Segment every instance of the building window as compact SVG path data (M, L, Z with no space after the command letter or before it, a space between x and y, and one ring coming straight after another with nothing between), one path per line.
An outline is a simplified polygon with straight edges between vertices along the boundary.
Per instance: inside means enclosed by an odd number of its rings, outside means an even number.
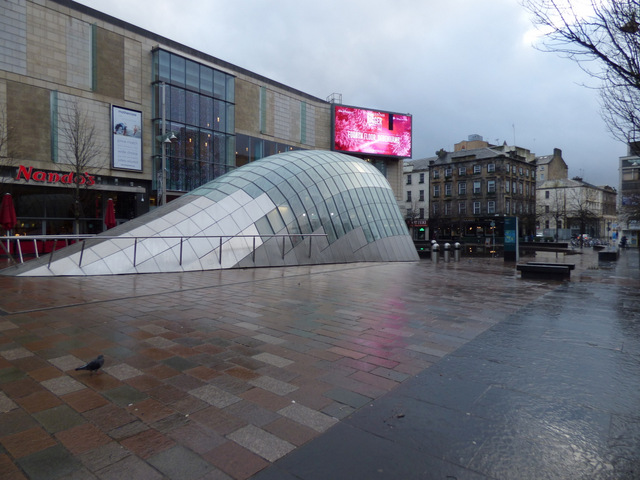
M445 196L451 196L452 194L452 183L449 182L445 184Z
M424 183L425 179L425 175L424 173L420 173L419 176L419 183L422 184Z
M494 180L491 180L487 181L487 192L490 193L495 193L496 189L496 181Z
M458 195L466 195L466 182L458 182Z
M433 196L435 197L439 197L440 195L440 185L434 185L433 188Z
M490 173L496 172L495 171L495 164L491 163L487 165L487 172Z
M407 191L407 197L406 201L409 202L413 201L412 200L412 193L411 191Z
M440 177L440 173L439 169L435 169L434 171L433 169L433 178L435 179L439 179Z
M504 184L505 188L505 192L507 193L510 193L510 182L508 181L507 180Z
M488 201L487 206L487 213L490 214L495 214L495 201Z
M458 213L461 214L466 214L467 211L466 206L466 202L459 202L458 207Z
M521 166L519 169L519 175L522 176L523 174L523 169Z
M480 165L474 165L473 168L473 173L476 174L480 174L482 170L482 166Z
M155 49L152 53L153 81L153 135L160 140L153 143L154 169L159 175L153 175L154 189L158 187L157 180L160 176L162 148L166 146L160 141L162 128L161 96L164 88L166 101L165 129L177 138L167 147L166 170L167 189L184 192L189 191L226 173L237 163L235 144L235 80L233 76L162 49Z
M458 175L460 176L462 176L466 175L466 167L459 167L459 170Z
M544 174L540 174L540 181L544 181Z
M411 185L412 183L412 175L410 174L407 175L407 179L406 183L407 185Z
M512 183L512 191L514 194L517 193L517 184L514 180Z
M445 167L445 178L451 177L452 175L452 169L451 167L447 167L446 169Z
M523 183L521 182L519 183L518 184L518 193L522 195L523 193Z
M451 203L452 202L446 202L444 206L444 214L448 216L451 215L452 208Z
M438 215L439 211L439 205L438 203L434 203L433 206L432 211L433 209L433 216Z
M549 205L545 205L545 213L549 213L550 211L550 207Z
M546 199L550 198L550 191L546 190L545 193L545 197Z
M515 174L516 174L517 168L516 164L515 166L514 164L512 167L512 173Z
M473 184L473 194L480 194L481 192L481 182L479 181L474 181Z
M479 202L473 202L473 214L480 214L481 212L481 203Z
M419 201L423 202L424 200L424 190L420 190L419 193Z
M424 208L420 208L419 211L419 217L420 219L424 219L425 210Z
M508 214L510 213L510 202L511 201L507 200L505 202L505 213Z
M548 229L550 228L550 222L551 221L547 220L545 222L545 228Z

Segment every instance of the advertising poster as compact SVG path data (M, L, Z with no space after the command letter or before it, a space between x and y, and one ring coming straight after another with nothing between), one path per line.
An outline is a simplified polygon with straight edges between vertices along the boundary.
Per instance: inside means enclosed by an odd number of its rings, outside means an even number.
M337 105L334 108L334 136L333 151L363 153L367 154L411 158L412 154L412 115L376 111Z
M141 129L142 121L142 116L141 112L120 107L112 106L112 147L113 157L112 162L113 168L131 170L142 171L142 133Z

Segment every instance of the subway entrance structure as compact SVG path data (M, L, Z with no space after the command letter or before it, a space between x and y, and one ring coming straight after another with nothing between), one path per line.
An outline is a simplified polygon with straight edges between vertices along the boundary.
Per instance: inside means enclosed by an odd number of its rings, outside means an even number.
M363 262L418 261L418 256L389 183L376 167L364 160L336 152L313 150L300 150L275 155L250 163L222 176L159 208L97 236L81 241L54 253L2 271L4 275L29 276L74 276L197 271L218 269Z

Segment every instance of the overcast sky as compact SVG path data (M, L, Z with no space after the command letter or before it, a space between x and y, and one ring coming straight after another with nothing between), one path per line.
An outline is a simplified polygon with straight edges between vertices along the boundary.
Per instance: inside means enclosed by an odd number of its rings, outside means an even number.
M413 114L413 159L433 156L441 148L452 151L454 144L473 134L478 134L491 143L518 145L540 155L552 154L554 148L561 148L571 177L579 175L592 184L618 186L618 158L626 154L626 145L612 138L600 116L598 92L583 85L597 86L574 62L532 47L537 40L528 14L516 0L320 0L135 0L80 0L88 6L324 100L333 93L341 93L343 104Z

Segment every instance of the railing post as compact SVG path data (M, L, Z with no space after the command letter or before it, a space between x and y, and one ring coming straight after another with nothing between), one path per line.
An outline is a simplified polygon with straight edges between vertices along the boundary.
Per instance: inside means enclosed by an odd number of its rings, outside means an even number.
M39 251L37 241L34 237L33 241L34 245L34 249L36 256L36 258L39 258Z
M183 248L183 237L180 237L180 246L179 261L179 265L182 266L182 262Z
M286 238L283 234L282 239L283 239L282 252L282 260L284 260L285 256L285 238Z
M86 240L83 240L82 243L81 251L80 256L79 262L78 266L81 267L82 263L83 256Z
M137 242L138 238L136 237L134 240L134 247L133 264L134 269L136 267L136 263L137 257L136 259L137 253Z
M252 256L252 260L255 265L255 259L256 241L256 237L254 234L253 239L253 243Z
M54 239L54 242L50 255L48 266L47 268L50 269L50 266L52 261L53 255L56 249L58 239Z
M222 244L223 244L222 240L222 236L220 236L219 241L219 263L221 266L222 262Z
M23 255L22 252L21 247L21 243L19 237L18 239L17 237L16 242L18 249L20 259L20 263L24 263Z

